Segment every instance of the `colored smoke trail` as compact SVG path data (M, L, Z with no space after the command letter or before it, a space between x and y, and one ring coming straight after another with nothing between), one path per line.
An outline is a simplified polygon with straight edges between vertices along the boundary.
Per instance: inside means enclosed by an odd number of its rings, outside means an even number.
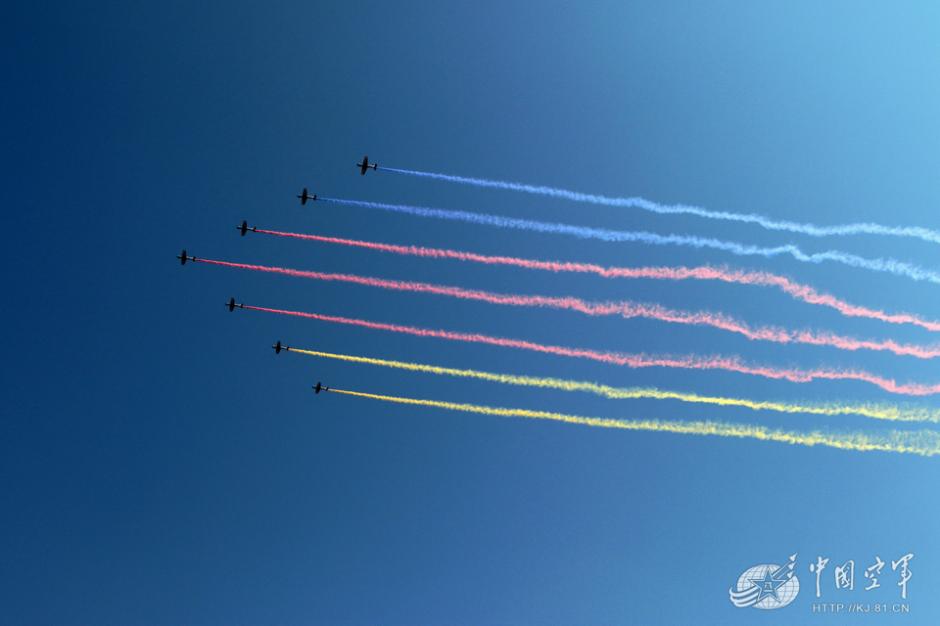
M199 258L197 262L215 265L324 281L343 282L390 290L439 295L465 300L501 305L548 308L578 312L590 316L620 316L627 319L642 318L677 324L710 327L741 335L751 340L788 344L800 344L831 347L848 351L864 350L887 351L900 356L911 356L923 359L932 359L940 356L940 347L900 344L892 340L863 340L829 333L768 327L752 328L745 323L725 315L715 313L678 311L657 305L630 302L592 303L573 297L561 297L505 294L418 282L390 280L351 274L329 273L231 262Z
M671 215L692 215L708 219L754 224L768 230L789 232L818 237L868 234L914 238L934 243L940 243L940 232L923 227L905 226L887 226L870 222L823 226L786 220L776 220L757 214L743 214L731 212L709 210L701 207L681 204L665 205L639 197L613 197L585 193L553 187L454 175L387 167L380 167L385 171L479 187L500 189L613 207L635 208L658 214Z
M670 280L712 280L736 284L777 288L794 298L807 303L831 308L848 317L868 318L894 324L912 324L935 332L940 331L940 321L925 320L912 314L900 313L894 314L849 303L804 284L798 283L784 276L758 271L749 271L709 266L687 267L609 267L586 263L537 260L506 256L495 256L448 249L408 246L306 234L257 229L256 232L271 235L367 249L395 254L436 259L448 259L492 265L513 266L527 269L557 272L589 273L608 278Z
M394 212L422 217L458 221L507 229L516 229L534 232L567 235L585 239L595 239L610 242L634 242L652 245L675 245L700 249L716 249L740 256L760 256L766 258L789 256L798 261L814 264L830 261L841 263L847 266L901 276L917 281L925 281L940 285L940 273L905 262L889 258L866 258L836 250L809 254L792 244L770 247L764 247L690 235L662 235L645 231L622 231L538 221L487 214L403 205L322 197L322 201L351 206Z
M757 401L746 399L661 390L654 388L620 388L584 381L575 381L555 378L495 373L470 369L459 369L424 364L293 348L288 351L310 356L443 376L474 379L495 383L574 392L587 392L611 399L644 399L667 400L723 406L741 407L757 411L765 410L791 414L808 414L828 416L857 415L875 419L906 422L940 422L940 411L923 408L878 404L801 404L767 401Z
M818 445L850 451L878 451L932 456L940 454L940 434L930 430L908 431L888 431L884 433L833 433L818 431L801 432L772 429L760 426L728 423L713 421L678 421L649 419L629 420L580 416L546 411L512 408L507 408L376 394L338 389L330 389L332 393L405 405L437 408L454 411L501 417L514 417L555 421L564 423L602 428L748 439L778 442L812 447Z
M317 320L409 335L527 350L542 353L591 360L608 364L633 368L657 367L700 370L720 370L797 383L806 383L818 380L846 380L866 382L891 393L915 396L926 396L940 393L940 384L901 383L861 370L845 370L823 369L803 370L746 364L737 357L687 355L683 356L662 356L639 354L628 354L542 344L530 341L490 336L476 333L464 333L435 329L430 329L315 313L285 310L254 306L245 304L244 309Z

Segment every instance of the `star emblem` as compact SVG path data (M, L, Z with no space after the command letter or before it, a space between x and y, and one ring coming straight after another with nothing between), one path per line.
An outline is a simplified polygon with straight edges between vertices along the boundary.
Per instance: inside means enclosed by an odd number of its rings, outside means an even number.
M753 585L757 586L759 590L759 594L754 604L759 602L765 597L769 596L779 602L779 598L777 592L778 588L787 582L790 578L775 578L775 574L779 575L783 572L773 572L768 568L764 574L763 578L752 578L748 579Z

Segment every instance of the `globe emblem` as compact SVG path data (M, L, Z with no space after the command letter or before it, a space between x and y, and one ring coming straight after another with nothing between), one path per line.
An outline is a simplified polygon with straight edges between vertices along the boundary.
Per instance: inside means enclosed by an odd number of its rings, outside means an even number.
M734 605L739 608L751 607L761 609L777 609L788 605L795 599L799 592L799 581L794 572L796 554L790 556L786 564L782 566L775 564L761 564L750 567L740 575L734 587L729 590L729 598Z
M796 575L792 577L776 589L776 598L770 594L763 595L760 600L752 605L754 608L765 609L774 609L783 607L791 603L796 597L799 591L799 581ZM736 588L737 592L746 592L757 584L752 581L765 579L780 568L775 564L762 564L751 567L742 574L737 581Z

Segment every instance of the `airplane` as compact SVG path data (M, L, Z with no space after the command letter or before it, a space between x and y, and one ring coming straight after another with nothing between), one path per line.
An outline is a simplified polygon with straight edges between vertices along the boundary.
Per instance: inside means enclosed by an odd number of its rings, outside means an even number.
M183 249L180 254L176 258L180 259L181 265L185 265L186 261L191 261L195 262L197 259L196 257L187 255L186 249Z
M316 394L318 394L322 391L329 391L329 387L326 387L322 386L321 382L319 380L316 385L311 387L314 389L314 390Z
M282 344L279 339L272 347L276 354L279 354L282 350L289 351L290 347Z
M369 160L367 155L363 157L361 162L356 164L360 169L361 175L365 175L366 171L370 168L377 171L378 164L374 163L370 164Z
M257 227L249 227L246 221L243 220L242 224L235 228L240 231L241 236L245 236L246 233L250 231L253 232L257 232Z
M302 205L305 205L308 200L315 201L318 199L317 194L310 195L307 188L305 186L300 194L295 197L299 198Z
M231 312L233 312L235 308L240 308L244 309L244 304L236 303L233 296L226 304L225 302L225 307Z

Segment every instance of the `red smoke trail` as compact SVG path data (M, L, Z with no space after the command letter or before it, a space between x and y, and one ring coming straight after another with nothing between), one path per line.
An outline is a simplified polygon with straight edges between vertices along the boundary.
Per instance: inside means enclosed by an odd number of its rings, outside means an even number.
M811 304L833 308L845 316L869 318L892 324L911 324L936 332L940 331L940 321L925 320L915 315L903 313L894 314L849 303L783 276L757 271L747 271L708 266L688 267L606 267L588 263L544 261L504 256L492 256L454 250L413 246L406 246L305 234L258 229L257 233L355 247L396 254L439 259L451 259L493 265L512 266L542 271L588 273L610 278L672 280L712 280L730 283L777 288L796 299Z
M798 370L746 364L736 357L686 355L673 357L616 353L541 344L524 340L496 337L473 333L462 333L436 329L429 329L314 313L275 309L248 305L244 305L245 309L298 317L417 336L522 349L561 356L575 357L633 368L660 367L701 370L721 370L799 383L805 383L817 380L851 380L867 382L892 393L915 396L924 396L940 393L940 384L899 383L864 371L850 370Z
M794 331L772 327L752 328L745 323L720 314L705 312L692 312L672 310L658 305L629 302L592 303L573 297L557 297L530 295L504 294L417 282L381 279L350 274L330 273L203 259L197 260L209 264L318 280L344 282L391 290L442 295L459 299L485 302L491 304L542 307L574 311L593 316L618 315L625 318L644 318L679 324L711 327L742 335L749 339L786 344L792 343L833 347L847 351L863 350L888 351L898 355L929 359L940 356L940 347L900 344L891 340L880 341L864 340L827 333L819 333L803 330Z

